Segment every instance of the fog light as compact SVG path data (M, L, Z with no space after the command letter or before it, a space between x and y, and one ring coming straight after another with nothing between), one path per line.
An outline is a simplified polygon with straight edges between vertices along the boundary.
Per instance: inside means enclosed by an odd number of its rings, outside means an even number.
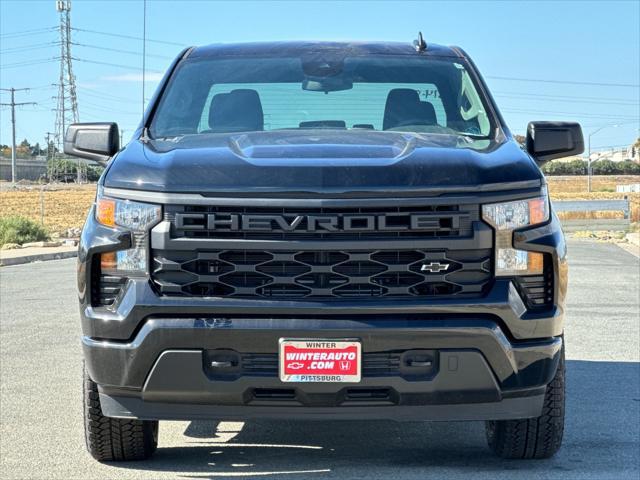
M117 252L117 269L121 271L134 272L136 271L142 273L146 272L146 249L142 248L136 248L134 249L130 249Z
M116 269L117 263L116 256L116 252L107 252L109 253L104 253L100 255L100 266L102 271L112 271Z
M115 252L103 253L100 257L100 264L102 273L113 275L123 275L127 276L134 275L144 275L146 271L146 249L142 248L135 248L133 249L123 250Z
M543 273L543 253L531 252L509 248L498 248L496 258L496 275L500 276L523 275L538 275Z

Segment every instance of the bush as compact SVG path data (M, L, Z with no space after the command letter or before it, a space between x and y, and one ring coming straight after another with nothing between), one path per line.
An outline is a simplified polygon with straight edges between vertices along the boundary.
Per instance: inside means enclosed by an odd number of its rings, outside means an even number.
M78 164L76 160L65 158L56 158L49 160L48 167L50 174L56 173L56 178L50 179L63 182L75 182L77 178L77 172ZM87 165L85 172L87 181L96 182L104 170L104 167L98 166Z
M622 169L624 175L640 175L640 164L634 162L630 160L624 160L626 161L619 163L620 167L618 167Z
M619 173L618 164L609 160L603 160L596 162L592 163L592 175L614 175Z
M542 169L546 175L587 175L587 165L586 161L577 159L569 162L561 162L553 161L545 164Z
M592 175L636 175L640 174L640 164L627 160L620 162L615 162L608 160L600 160L592 163ZM547 175L587 175L587 161L578 159L568 162L551 161L542 166L542 170Z
M18 216L11 216L0 218L0 246L9 243L15 243L20 244L37 241L46 241L49 237L47 232L44 227L37 223L24 217Z

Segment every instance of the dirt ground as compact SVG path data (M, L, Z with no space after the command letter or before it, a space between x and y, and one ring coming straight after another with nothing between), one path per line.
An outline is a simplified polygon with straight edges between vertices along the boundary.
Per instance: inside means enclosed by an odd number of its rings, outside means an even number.
M42 223L52 233L64 233L68 228L82 228L87 212L95 197L95 184L86 185L66 184L51 184L43 185L20 183L14 188L9 182L0 182L0 216L21 215ZM640 193L615 193L616 185L640 183L640 176L635 176L592 176L592 193L587 193L587 178L583 176L561 176L547 177L551 196L553 200L600 199L620 199L626 196L631 200L631 211L632 222L640 222ZM563 218L598 218L615 217L619 212L572 212L570 217L564 216Z

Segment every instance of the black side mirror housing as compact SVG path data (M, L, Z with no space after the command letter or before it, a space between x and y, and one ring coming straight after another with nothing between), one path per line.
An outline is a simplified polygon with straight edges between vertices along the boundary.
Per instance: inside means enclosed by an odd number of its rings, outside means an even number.
M104 165L119 149L119 131L116 123L77 123L69 126L65 135L64 142L64 153L75 156L91 160Z
M553 159L580 154L584 152L584 141L581 127L579 123L571 122L536 121L528 123L526 139L526 151L541 165Z

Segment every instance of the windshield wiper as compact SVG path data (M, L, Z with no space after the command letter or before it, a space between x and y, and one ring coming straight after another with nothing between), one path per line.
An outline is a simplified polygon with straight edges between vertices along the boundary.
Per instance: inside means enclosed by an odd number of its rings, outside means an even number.
M482 140L489 140L491 137L488 135L477 134L464 132L455 132L455 134L473 139Z

